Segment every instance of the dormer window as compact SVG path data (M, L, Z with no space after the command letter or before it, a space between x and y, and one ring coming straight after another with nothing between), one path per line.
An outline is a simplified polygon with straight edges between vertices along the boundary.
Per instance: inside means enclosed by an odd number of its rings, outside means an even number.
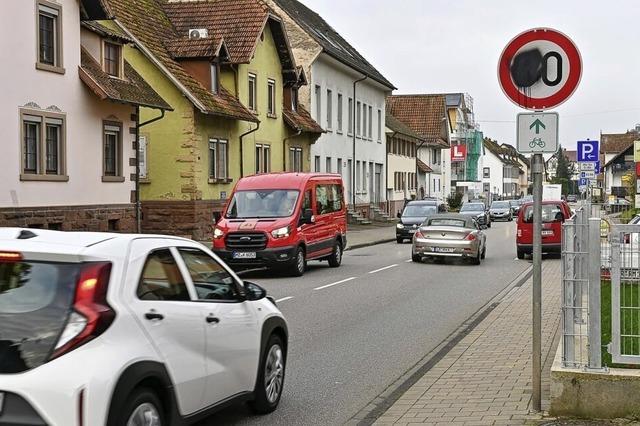
M298 89L296 88L291 88L291 107L292 111L297 111L298 105Z
M121 45L105 41L103 51L103 63L104 71L109 75L113 77L120 78L122 77L122 47Z
M219 90L219 73L218 64L216 63L212 63L211 66L211 92L214 94L218 94Z

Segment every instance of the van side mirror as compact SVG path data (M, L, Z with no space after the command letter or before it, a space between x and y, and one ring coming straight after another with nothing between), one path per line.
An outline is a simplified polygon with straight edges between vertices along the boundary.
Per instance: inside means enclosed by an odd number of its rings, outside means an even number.
M315 220L313 216L313 210L308 208L303 211L302 220L302 222L305 224L311 224L315 223Z

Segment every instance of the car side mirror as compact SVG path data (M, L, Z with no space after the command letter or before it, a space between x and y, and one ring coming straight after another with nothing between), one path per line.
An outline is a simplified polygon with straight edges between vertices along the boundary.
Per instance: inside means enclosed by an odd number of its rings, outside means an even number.
M246 294L245 299L249 301L254 301L262 299L267 297L267 293L265 289L258 285L252 282L246 281L244 282L245 294Z
M314 218L312 209L307 209L303 210L302 221L305 224L311 224L315 223L315 218Z

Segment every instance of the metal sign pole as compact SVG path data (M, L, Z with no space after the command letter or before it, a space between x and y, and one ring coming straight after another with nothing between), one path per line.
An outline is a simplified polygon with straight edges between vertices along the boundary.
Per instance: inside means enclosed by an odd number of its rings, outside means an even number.
M533 298L532 309L533 323L532 350L533 354L532 365L532 401L534 410L541 411L541 289L542 267L541 236L542 238L542 188L543 158L542 154L533 154L532 163L534 201L533 218Z

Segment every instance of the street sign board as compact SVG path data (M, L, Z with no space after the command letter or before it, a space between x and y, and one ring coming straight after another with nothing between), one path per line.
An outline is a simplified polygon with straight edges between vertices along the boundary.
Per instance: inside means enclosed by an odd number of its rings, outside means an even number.
M583 178L591 179L595 179L596 176L594 171L583 171L580 173L580 177Z
M596 174L600 174L601 173L600 162L599 160L595 162L595 168L594 170Z
M555 153L558 148L558 125L559 117L557 113L552 112L546 113L521 113L517 115L517 151L520 153Z
M580 162L579 165L579 170L582 171L593 171L595 172L596 163L594 162Z
M521 33L508 43L500 57L498 67L498 76L501 87L506 96L514 103L525 109L541 111L552 108L561 104L571 96L580 82L582 71L582 62L580 54L574 43L564 34L556 30L548 28L536 28Z
M589 184L589 179L585 177L580 177L579 180L579 186L582 186L587 187Z
M466 160L466 145L453 145L451 148L451 161L454 162L461 162Z
M595 162L599 160L599 141L592 141L589 140L585 141L577 141L577 162Z

